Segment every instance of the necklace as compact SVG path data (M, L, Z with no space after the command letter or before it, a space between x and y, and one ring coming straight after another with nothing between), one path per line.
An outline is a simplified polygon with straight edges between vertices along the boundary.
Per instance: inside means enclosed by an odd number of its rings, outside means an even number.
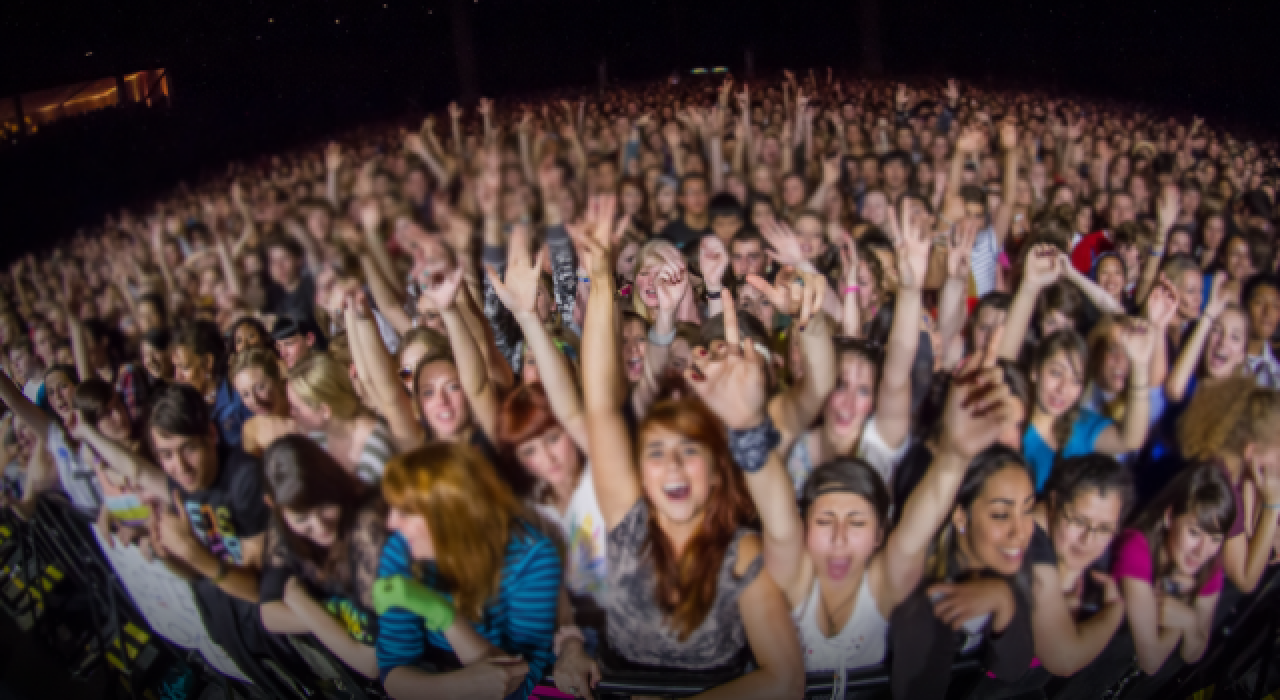
M857 588L842 602L838 605L833 610L828 607L826 599L822 594L821 585L819 582L819 596L823 612L827 622L829 633L823 635L829 638L835 636L840 633L840 628L836 623L835 616L848 605L854 602L858 592Z

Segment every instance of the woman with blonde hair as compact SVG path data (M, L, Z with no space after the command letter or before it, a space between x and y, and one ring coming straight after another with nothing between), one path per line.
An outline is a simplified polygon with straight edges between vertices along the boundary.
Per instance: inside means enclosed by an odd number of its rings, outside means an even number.
M458 697L526 697L552 666L557 607L562 579L561 559L552 541L529 523L517 498L478 451L461 444L434 443L390 460L381 489L390 510L387 526L392 533L381 554L377 588L412 591L414 600L428 603L413 610L390 599L380 604L375 590L375 605L382 611L378 618L377 659L383 685L393 698ZM454 653L462 666L461 670L432 674L415 667L429 649Z
M347 370L326 354L315 354L297 365L290 371L287 389L292 418L298 430L308 435L331 454L345 468L367 483L376 483L381 477L384 466L395 450L392 436L385 423L367 412L353 388Z
M1280 509L1280 392L1258 387L1250 376L1223 380L1199 389L1177 425L1182 456L1190 460L1216 463L1224 472L1231 486L1237 515L1228 532L1223 547L1222 562L1227 578L1243 593L1248 594L1256 588L1269 562L1277 529L1277 516Z

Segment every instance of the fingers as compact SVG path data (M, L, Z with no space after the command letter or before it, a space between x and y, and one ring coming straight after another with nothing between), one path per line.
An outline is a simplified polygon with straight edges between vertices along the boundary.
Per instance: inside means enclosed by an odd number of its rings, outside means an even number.
M731 354L737 354L740 350L741 338L735 301L731 292L727 289L722 290L723 300L722 305L723 309L725 333L725 342L729 347Z
M996 368L998 363L1000 347L1005 330L1004 326L1000 325L991 333L989 341L984 351L981 367L985 369Z

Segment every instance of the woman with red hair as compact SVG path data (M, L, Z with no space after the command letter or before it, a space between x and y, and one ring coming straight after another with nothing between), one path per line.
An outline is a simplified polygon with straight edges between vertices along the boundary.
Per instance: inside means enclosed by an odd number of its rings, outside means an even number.
M755 428L728 436L719 419L697 399L659 402L650 410L632 439L620 409L623 402L609 247L613 203L611 199L600 207L606 214L580 242L592 281L584 328L583 353L586 419L593 480L608 531L608 613L606 661L611 665L709 672L745 669L742 662L749 649L757 668L707 693L705 697L760 698L798 697L803 694L804 665L795 633L778 634L778 630L793 630L785 599L771 578L762 574L761 539L745 527L755 514L736 462L766 459L770 442L779 438L767 417ZM758 387L739 385L735 387L747 394ZM736 449L731 458L730 438Z

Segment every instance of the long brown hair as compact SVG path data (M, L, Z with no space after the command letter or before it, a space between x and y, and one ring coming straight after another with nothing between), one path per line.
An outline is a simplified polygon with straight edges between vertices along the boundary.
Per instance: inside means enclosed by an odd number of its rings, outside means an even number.
M1153 584L1157 586L1173 573L1175 565L1167 550L1166 543L1169 530L1166 524L1166 513L1171 520L1189 513L1195 516L1199 528L1212 535L1220 535L1225 539L1233 524L1237 514L1237 505L1227 474L1215 464L1206 463L1185 468L1152 501L1136 520L1134 528L1143 533L1149 546L1152 565ZM1213 573L1214 565L1208 561L1197 573L1194 589L1183 593L1179 597L1188 602L1193 601Z
M647 549L654 567L659 605L683 642L701 625L716 599L718 573L727 550L739 529L755 518L756 512L746 489L744 477L731 458L724 426L698 398L690 397L675 401L663 401L653 407L638 430L640 437L654 427L670 430L704 446L712 453L713 480L699 528L678 558L656 518L650 517ZM640 461L642 438L636 441L636 461Z
M506 551L513 529L523 512L520 503L484 457L470 446L446 443L434 443L394 457L387 463L382 483L383 496L390 506L406 513L423 516L427 521L435 551L435 562L447 592L454 594L458 610L471 621L479 621L484 605L498 593Z
M286 435L274 441L263 454L264 488L273 503L273 517L292 553L314 565L327 579L340 582L344 588L349 584L349 534L360 510L377 496L331 456L329 452L307 437L300 435ZM331 547L324 549L293 533L280 514L281 509L302 512L329 505L341 507L337 539Z

